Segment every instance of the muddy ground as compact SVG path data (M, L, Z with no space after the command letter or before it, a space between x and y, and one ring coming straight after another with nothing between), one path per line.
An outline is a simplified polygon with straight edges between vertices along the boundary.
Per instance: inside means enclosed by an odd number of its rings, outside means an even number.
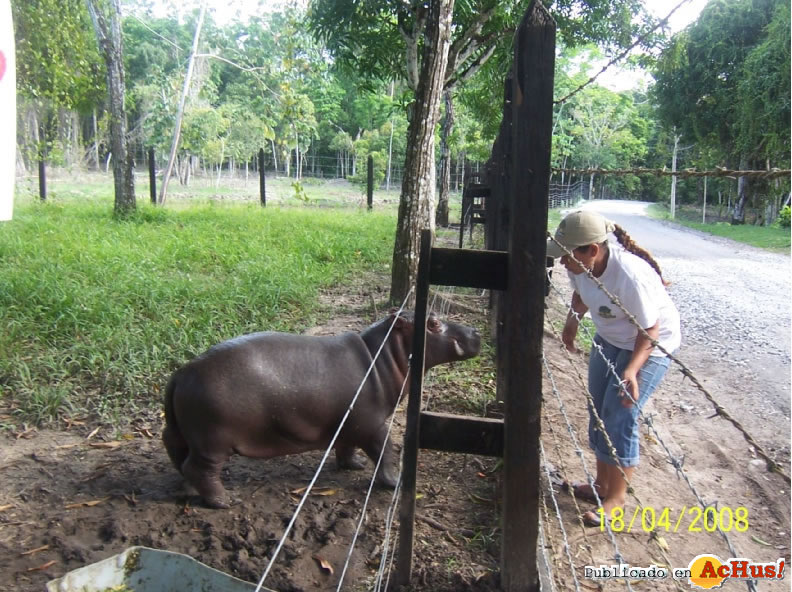
M225 485L242 502L228 510L209 510L185 491L160 442L161 413L130 410L130 424L121 428L95 424L90 418L75 418L58 430L27 430L3 436L0 458L0 591L41 591L49 580L138 544L185 553L204 563L245 580L257 583L321 457L320 452L269 460L233 459L224 474ZM716 503L719 510L746 508L749 520L747 531L727 533L739 556L767 562L790 557L790 484L767 472L743 437L723 419L711 419L712 408L673 367L646 410L654 419L656 435L643 426L642 461L634 480L636 497L627 503L628 517L639 502L659 515L668 507L672 524L649 534L635 524L631 531L613 535L621 555L632 565L661 564L685 568L697 554L733 555L720 535L706 532L702 522L694 523L695 514L684 513L675 533L673 529L682 508L696 505L694 494L672 466L660 440L681 460L687 477L705 503ZM485 591L497 589L500 546L499 507L499 467L496 459L421 451L419 463L413 591ZM586 372L586 355L569 356L560 346L549 321L562 322L564 311L550 298L544 351L554 380L545 380L543 442L548 470L543 476L545 546L539 557L551 567L555 588L596 590L599 583L584 578L583 565L614 563L615 549L607 532L581 526L573 499L559 489L561 479L578 480L584 478L578 447L592 472L595 463L586 443L587 414L580 384ZM331 457L264 586L279 591L335 591L368 487L371 471L337 471ZM452 366L432 369L426 389L433 410L497 415L498 404L485 401L495 395L491 367L466 376ZM382 554L390 492L376 487L343 584L343 590L372 590ZM384 301L387 278L376 278L364 286L341 287L322 296L329 322L311 331L320 335L361 329L373 321L373 303ZM454 294L448 297L462 304L449 313L453 319L486 328L486 297ZM683 351L678 354L695 373L702 372L712 393L729 385L732 376L700 366ZM749 427L766 441L772 441L788 472L789 433L765 434L760 424ZM691 589L686 581L677 587L671 579L653 584L633 582L635 589ZM759 590L788 590L788 581L759 582ZM396 432L403 430L404 408L396 410ZM725 589L745 588L745 582L728 581ZM624 583L607 583L605 589L624 589Z

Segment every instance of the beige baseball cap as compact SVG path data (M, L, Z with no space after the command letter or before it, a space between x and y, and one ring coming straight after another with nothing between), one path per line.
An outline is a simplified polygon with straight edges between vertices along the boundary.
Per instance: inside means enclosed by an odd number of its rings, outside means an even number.
M601 243L607 239L607 234L615 230L615 224L598 213L580 210L568 214L560 223L554 235L556 241L571 251L575 248L597 243ZM566 254L557 243L548 238L546 257L558 258Z

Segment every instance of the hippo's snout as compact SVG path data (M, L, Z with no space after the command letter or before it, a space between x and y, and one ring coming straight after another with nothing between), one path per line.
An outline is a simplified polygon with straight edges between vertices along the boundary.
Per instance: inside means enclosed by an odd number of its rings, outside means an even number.
M454 348L459 360L465 360L476 356L480 353L481 341L480 333L475 328L468 328L468 330L457 336L453 336L454 344Z

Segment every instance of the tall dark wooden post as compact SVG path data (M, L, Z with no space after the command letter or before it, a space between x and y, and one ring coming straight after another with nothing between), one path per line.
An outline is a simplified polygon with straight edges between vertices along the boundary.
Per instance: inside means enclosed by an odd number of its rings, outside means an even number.
M39 188L40 201L46 201L47 194L46 179L46 164L44 158L40 157L38 164Z
M410 380L404 442L401 493L399 512L399 552L396 562L396 584L400 586L409 586L411 574L417 483L417 463L420 415L424 361L423 357L413 356L410 361ZM416 287L414 319L415 330L413 340L412 351L424 351L426 332L427 298L429 291L429 272L431 261L432 235L431 230L425 228L421 233L418 277L423 278Z
M260 182L260 202L262 207L266 206L266 192L265 181L264 158L264 151L262 147L258 153L258 163Z
M370 211L373 206L373 156L369 154L367 162L367 206Z
M505 300L509 321L505 329L506 354L509 371L505 386L503 533L501 557L501 585L504 592L534 592L540 589L537 560L540 494L540 460L539 447L541 424L543 318L544 308L547 200L550 171L555 33L555 23L540 1L533 0L516 33L512 111L512 169L508 287Z
M153 147L150 147L148 151L149 182L150 198L152 204L156 205L157 201L156 186L156 174L155 151Z

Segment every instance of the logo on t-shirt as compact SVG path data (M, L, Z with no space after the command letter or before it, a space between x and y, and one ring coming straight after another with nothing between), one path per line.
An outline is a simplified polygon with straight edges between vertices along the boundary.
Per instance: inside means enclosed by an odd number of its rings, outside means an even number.
M603 318L606 318L611 319L616 318L614 314L612 313L611 309L604 305L599 307L598 312L599 316Z

